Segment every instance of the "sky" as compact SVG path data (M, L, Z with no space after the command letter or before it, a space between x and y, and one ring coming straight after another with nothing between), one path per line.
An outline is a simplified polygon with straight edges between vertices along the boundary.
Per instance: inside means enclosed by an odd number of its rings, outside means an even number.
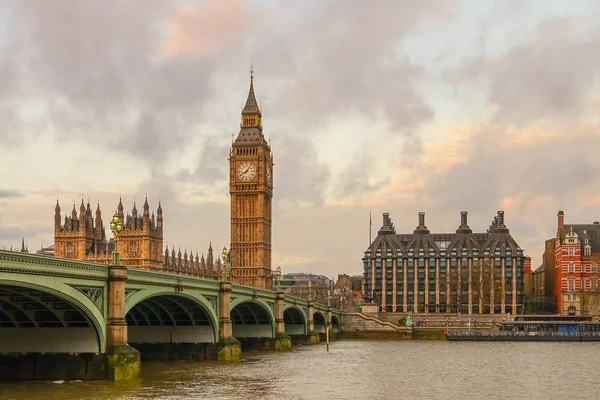
M557 210L564 210L566 223L590 223L600 218L600 10L598 1L378 0L157 0L133 1L1 0L0 11L0 247L18 246L23 236L30 251L53 243L53 212L58 197L64 215L83 199L101 207L106 223L121 197L127 211L146 197L153 211L161 200L165 221L165 244L205 254L210 241L216 249L229 245L228 153L248 91L250 65L254 66L256 95L263 114L264 133L270 139L274 156L273 265L287 272L313 272L333 277L340 273L362 274L361 258L369 243L369 214L373 214L373 238L381 224L381 213L389 212L398 233L411 233L418 224L418 211L426 212L426 224L432 232L454 232L460 223L460 211L469 211L469 224L475 232L484 232L498 210L504 210L506 223L513 237L531 258L534 268L540 264L544 240L555 236Z

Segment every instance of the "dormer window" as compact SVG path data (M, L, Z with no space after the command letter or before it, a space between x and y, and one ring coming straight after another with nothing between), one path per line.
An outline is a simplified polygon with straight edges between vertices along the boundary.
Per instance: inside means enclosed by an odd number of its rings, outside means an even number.
M584 249L584 255L586 256L590 256L591 254L591 247L588 245L586 245Z

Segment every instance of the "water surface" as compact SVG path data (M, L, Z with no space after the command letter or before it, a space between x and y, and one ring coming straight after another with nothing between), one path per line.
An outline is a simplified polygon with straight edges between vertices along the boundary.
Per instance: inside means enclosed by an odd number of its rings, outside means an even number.
M553 398L600 399L600 384L597 359L600 343L510 342L356 341L347 340L333 343L328 353L324 345L296 347L289 353L257 352L243 355L241 362L224 364L213 362L143 362L143 378L135 381L117 382L46 382L0 383L0 399L204 399L405 399L546 399Z

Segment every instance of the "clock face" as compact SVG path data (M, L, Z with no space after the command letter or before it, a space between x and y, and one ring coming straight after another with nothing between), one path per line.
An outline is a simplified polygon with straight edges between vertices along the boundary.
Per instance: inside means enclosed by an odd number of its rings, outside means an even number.
M267 164L266 170L266 174L267 182L268 184L272 184L272 174L271 167L268 165Z
M237 171L237 176L239 180L244 181L251 181L256 175L256 167L254 163L246 161L247 162L243 162L238 166Z

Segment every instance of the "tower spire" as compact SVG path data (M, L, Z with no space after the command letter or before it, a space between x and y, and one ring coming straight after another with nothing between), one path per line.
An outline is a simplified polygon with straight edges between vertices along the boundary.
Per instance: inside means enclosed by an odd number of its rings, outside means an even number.
M248 96L243 110L241 115L257 115L260 117L262 116L256 98L254 90L253 82L254 76L254 70L251 66L250 77L250 86ZM260 121L255 121L258 122Z

